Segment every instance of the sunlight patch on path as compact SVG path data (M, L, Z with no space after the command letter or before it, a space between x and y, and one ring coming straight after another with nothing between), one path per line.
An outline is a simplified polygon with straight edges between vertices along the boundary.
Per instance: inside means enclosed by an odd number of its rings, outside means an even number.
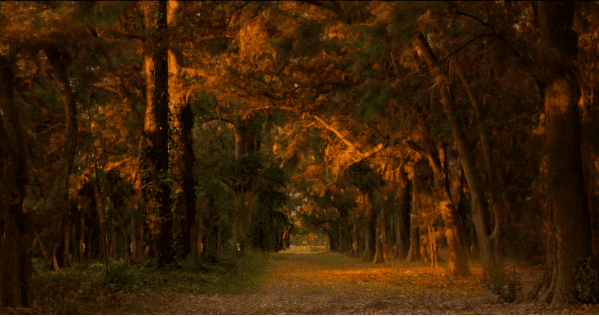
M410 263L403 261L397 261L382 265L375 265L330 252L314 253L277 253L270 256L270 265L266 274L262 279L262 290L255 294L223 294L211 295L181 294L169 300L160 312L149 311L144 313L191 314L317 314L323 315L336 314L352 315L357 314L525 314L548 313L545 308L529 304L505 304L497 303L497 297L479 283L481 271L479 266L471 269L473 274L470 278L453 280L446 277L443 268L432 269L422 262ZM591 310L577 312L588 314Z

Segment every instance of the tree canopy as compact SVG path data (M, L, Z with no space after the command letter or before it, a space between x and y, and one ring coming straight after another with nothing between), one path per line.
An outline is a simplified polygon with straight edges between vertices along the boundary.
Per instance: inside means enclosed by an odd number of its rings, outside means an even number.
M31 257L44 257L50 270L61 270L77 262L118 257L133 262L149 256L161 267L192 256L217 263L222 252L279 251L304 240L317 241L314 234L326 237L329 249L378 264L394 258L446 263L451 277L469 276L469 257L480 257L486 279L503 274L504 258L532 259L542 256L549 270L531 299L559 303L580 299L574 261L599 254L599 169L597 80L597 2L461 2L221 1L0 2L0 169L2 173L0 210L1 306L27 307L31 283Z

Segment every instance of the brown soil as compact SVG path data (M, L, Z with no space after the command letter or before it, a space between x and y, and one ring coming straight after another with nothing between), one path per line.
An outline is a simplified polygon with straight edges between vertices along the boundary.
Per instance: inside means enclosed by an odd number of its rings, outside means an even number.
M550 308L543 304L520 303L501 303L496 296L480 284L480 269L472 268L473 276L462 280L451 280L446 277L442 268L415 267L381 266L364 263L346 268L318 262L318 258L322 254L295 254L287 259L274 261L264 279L262 290L258 294L240 295L223 294L205 295L170 293L154 294L137 302L139 313L150 314L343 314L500 314L599 314L599 305L582 305L558 308ZM525 292L543 272L537 269L514 269L512 275L521 281ZM339 257L342 261L344 256L327 253L327 257Z

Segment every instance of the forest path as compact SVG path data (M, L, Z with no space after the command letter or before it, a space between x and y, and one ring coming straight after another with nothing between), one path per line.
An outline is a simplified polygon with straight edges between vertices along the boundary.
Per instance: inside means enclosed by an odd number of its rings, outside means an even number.
M333 252L326 252L311 254L301 254L288 252L271 255L269 268L263 278L261 291L255 294L223 294L207 295L168 293L159 295L161 305L148 305L144 314L327 314L538 314L582 314L598 313L597 306L587 306L564 310L548 309L536 304L517 304L497 303L497 297L479 283L480 269L473 268L473 277L461 280L449 280L444 275L444 268L433 269L426 267L424 263L407 263L403 261L394 261L390 264L376 265L359 261Z

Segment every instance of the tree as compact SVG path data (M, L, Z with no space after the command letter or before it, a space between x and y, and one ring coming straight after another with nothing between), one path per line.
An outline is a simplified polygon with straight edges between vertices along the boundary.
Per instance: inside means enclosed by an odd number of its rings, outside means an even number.
M168 57L168 88L170 113L172 117L171 122L172 147L170 151L170 160L175 180L173 189L173 210L181 231L174 231L175 241L181 245L180 256L185 257L191 253L191 232L196 216L195 196L193 168L194 161L192 128L194 123L194 117L188 97L183 85L182 56L179 44L174 36L169 40ZM167 1L167 21L171 34L181 29L182 23L183 3L176 1Z
M30 221L28 215L24 212L23 205L26 193L26 186L28 181L27 157L23 141L24 133L19 113L14 98L13 84L14 80L14 73L10 66L14 62L9 58L0 55L0 168L2 181L0 187L0 307L27 307L31 305L30 298L32 271L31 253L29 247L32 240L30 229Z
M572 29L574 14L574 3L566 2L539 2L538 7L538 19L544 56L546 62L544 66L549 73L544 84L543 91L547 130L546 140L547 144L547 174L549 185L549 230L547 260L547 272L538 292L538 299L557 305L574 301L573 293L574 277L573 269L576 258L586 258L592 254L591 241L592 241L586 193L583 175L580 139L580 119L578 103L580 97L579 74L573 64L577 54L577 35Z
M144 195L146 226L146 233L145 242L146 254L152 257L161 265L165 265L174 261L174 255L171 244L172 236L173 218L171 212L171 189L170 185L168 151L169 125L169 107L167 46L164 39L167 22L167 5L165 0L157 2L143 2L145 34L144 51L144 73L146 85L146 106L143 135L140 141L140 170Z

